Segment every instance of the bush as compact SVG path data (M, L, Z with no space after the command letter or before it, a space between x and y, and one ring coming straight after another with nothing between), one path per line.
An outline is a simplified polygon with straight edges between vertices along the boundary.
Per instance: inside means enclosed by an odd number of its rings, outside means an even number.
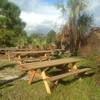
M6 29L0 29L0 46L3 47L9 47L17 45L16 44L16 33L15 35L14 31Z

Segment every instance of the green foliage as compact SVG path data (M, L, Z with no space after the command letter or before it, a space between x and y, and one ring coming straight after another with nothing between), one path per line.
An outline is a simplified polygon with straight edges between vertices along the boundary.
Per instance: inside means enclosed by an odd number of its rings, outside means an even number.
M86 36L85 32L87 32L91 27L91 25L93 21L93 17L90 15L86 13L86 9L88 6L88 1L86 0L63 0L63 3L62 1L58 3L61 3L61 6L59 6L62 12L63 14L64 12L64 16L68 16L68 23L65 24L68 24L69 28L70 32L69 30L70 40L70 51L71 51L73 55L77 55L79 47L80 47L80 43L82 45L84 38L85 34ZM86 37L85 38L86 40Z
M32 33L34 34L31 34L28 40L29 43L34 47L39 47L37 48L44 49L45 48L47 44L46 40L46 36L42 34L36 33Z
M14 31L5 29L0 29L0 47L4 47L9 46L7 47L15 46L16 42L16 37Z
M9 0L0 0L0 8L4 7L8 1ZM3 9L0 10L1 12L2 10Z
M50 44L55 43L56 37L56 32L52 30L48 32L47 37L47 43Z
M4 81L1 80L0 87L0 100L32 100L99 100L100 96L100 86L97 85L95 79L94 81L94 77L90 75L83 76L81 80L79 79L80 77L73 76L62 79L64 80L59 80L58 85L54 88L51 89L53 90L51 95L48 95L46 92L46 90L42 81L37 81L37 79L35 80L34 81L32 85L29 85L27 82L27 80L22 80L22 78L18 80L9 81L5 82L7 84L1 85ZM80 65L83 65L82 63L84 62L84 65L95 66L94 65L96 64L93 56L90 57L80 63ZM17 69L14 67L7 68L9 67L5 68L6 72L9 68L10 72L13 71L11 70L15 71L10 74L17 72L16 71ZM0 67L8 64L9 66L9 62L5 61L0 61ZM4 73L4 70L0 70L3 71ZM100 81L100 76L99 79ZM55 68L54 70L56 70ZM17 74L19 73L15 73ZM25 77L24 79L26 79ZM10 63L11 65L11 62Z
M27 36L25 36L25 32L23 30L25 26L25 23L21 21L20 17L18 16L20 16L20 12L21 12L19 8L20 7L18 7L14 4L10 2L7 1L9 0L1 0L0 3L0 46L4 46L2 47L9 46L7 47L11 46L15 46L19 45L19 43L22 45L26 44L27 40L27 38L26 40Z
M1 16L0 19L0 28L5 28L6 27L7 19L5 16Z
M95 80L98 85L100 85L100 61L98 61L99 57L100 57L100 53L96 53L98 52L94 53L91 53L93 54L86 56L88 57L84 57L86 58L81 62L80 63L81 66L87 66L95 69L93 69L93 70L95 74L94 77Z
M27 81L21 80L13 82L2 87L1 88L3 89L0 89L0 94L3 96L0 96L0 100L9 100L7 99L14 100L99 100L100 96L100 88L96 86L96 85L95 81L91 78L85 78L80 81L76 79L77 80L71 79L70 78L67 82L66 78L62 83L59 83L57 87L53 90L51 95L48 95L46 92L43 82L37 82L31 85L28 84Z
M28 39L26 34L24 32L24 34L19 36L18 38L17 36L17 41L16 46L21 47L19 48L25 47L28 43Z
M52 30L50 31L49 31L47 35L39 34L40 33L35 33L31 34L28 40L30 44L32 44L33 47L37 47L41 49L45 49L49 44L55 43L56 36L56 32Z
M18 32L22 32L23 29L25 25L25 23L23 23L19 17L20 15L20 10L15 4L11 3L7 3L4 8L4 16L8 18L7 19L6 28L15 30L15 31L18 35Z

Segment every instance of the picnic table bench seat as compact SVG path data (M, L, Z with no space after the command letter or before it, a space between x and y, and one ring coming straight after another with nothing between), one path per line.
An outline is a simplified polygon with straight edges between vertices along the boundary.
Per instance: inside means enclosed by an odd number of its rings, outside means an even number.
M90 70L90 68L78 69L77 63L78 63L83 59L75 57L71 57L69 58L63 58L52 60L44 61L40 62L36 62L30 63L20 64L21 71L22 70L27 71L29 76L29 80L28 83L31 84L34 77L37 76L38 78L43 80L46 90L48 94L51 94L51 90L49 84L51 82L53 82L68 76L73 75L80 73L86 72L86 71ZM53 76L50 77L50 76L46 74L46 72L48 68L52 68L56 66L57 68L57 66L61 66L62 65L66 65L66 71L63 73L59 75ZM71 63L71 67L68 69L70 69L68 73L67 69L68 65L70 65ZM42 70L40 71L42 72L38 72L38 69Z

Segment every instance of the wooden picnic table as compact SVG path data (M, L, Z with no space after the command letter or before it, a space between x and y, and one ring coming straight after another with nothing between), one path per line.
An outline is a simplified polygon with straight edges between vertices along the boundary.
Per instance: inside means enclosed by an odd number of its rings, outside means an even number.
M52 50L46 50L34 51L26 51L22 52L24 51L17 51L19 52L14 51L10 53L12 54L20 55L33 54L39 54L50 53L56 51L64 51L61 49L56 49Z
M70 57L72 58L63 58L54 60L50 60L41 62L28 63L22 64L19 65L21 70L27 71L28 75L29 75L29 79L28 83L31 84L34 77L38 77L38 78L43 80L46 90L48 94L51 94L51 92L49 84L51 82L56 81L65 77L76 74L88 71L89 69L90 71L90 68L80 69L78 69L78 67L77 63L78 63L83 59L75 57ZM47 70L50 68L61 66L62 65L66 65L65 68L66 66L65 70L66 68L65 72L62 72L63 70L63 66L61 72L64 73L59 75L58 75L50 77L50 76L46 74ZM38 69L42 70L40 71L42 72L38 72ZM67 69L69 68L70 70Z
M75 63L80 61L82 59L78 58L74 57L76 58L64 58L52 60L51 60L40 62L27 63L29 64L25 63L27 64L21 64L21 66L27 70L36 69L44 68L51 67L64 64L70 63L74 63L75 61Z
M16 57L20 59L23 57L29 56L33 57L38 56L46 56L46 58L48 54L48 56L54 52L58 51L58 52L62 51L61 52L64 50L60 49L56 49L52 50L47 50L33 51L17 51L7 52L6 54L10 62L11 58L15 58Z

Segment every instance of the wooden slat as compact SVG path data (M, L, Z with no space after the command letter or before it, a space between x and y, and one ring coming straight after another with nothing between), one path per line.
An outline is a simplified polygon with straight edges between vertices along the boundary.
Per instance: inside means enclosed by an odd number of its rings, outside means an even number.
M22 52L24 51L14 52L14 51L10 53L13 54L20 55L18 54L22 55L29 54L39 54L46 53L50 53L56 51L62 51L62 49L57 49L53 50L49 50L39 51L26 51Z
M63 59L49 60L51 61L47 60L49 61L37 62L25 64L21 64L22 67L26 69L24 70L37 69L49 67L51 67L64 64L75 62L78 62L83 59L77 58L61 58Z
M12 48L0 48L0 51L12 51L17 49L14 47L10 47Z
M66 77L76 74L84 72L91 70L91 68L86 68L82 69L78 69L77 71L66 73L59 75L48 78L50 81L55 81L63 78Z
M22 62L27 63L35 62L46 61L48 59L42 59L36 58L38 59L23 59Z

